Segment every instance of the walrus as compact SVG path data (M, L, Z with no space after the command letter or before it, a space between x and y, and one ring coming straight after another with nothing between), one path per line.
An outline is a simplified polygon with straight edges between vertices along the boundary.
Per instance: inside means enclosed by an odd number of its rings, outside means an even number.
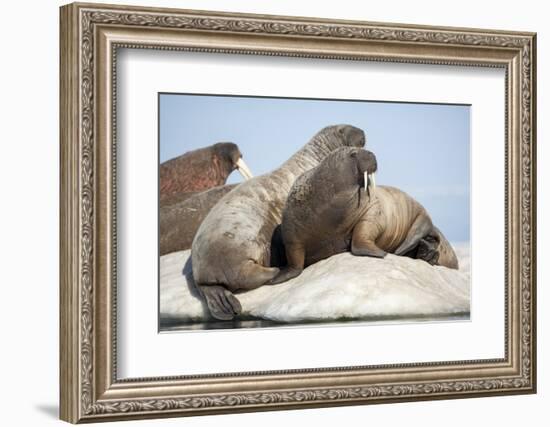
M329 154L336 149L343 146L362 147L365 143L365 135L362 130L350 125L332 125L322 129L312 137L310 141L280 167L270 173L256 177L242 183L219 201L203 221L192 243L191 256L194 280L202 294L213 317L220 320L229 320L241 312L241 305L232 292L245 291L257 288L268 282L277 275L280 269L271 265L271 245L275 229L281 222L283 209L290 189L295 179L306 171L316 166Z
M159 176L160 182L159 186L161 206L168 202L173 204L173 199L180 201L188 197L193 193L224 185L229 175L236 169L247 179L252 178L252 173L244 161L237 145L230 142L221 142L210 146L188 152L182 155L164 162L160 165Z
M422 205L404 192L394 187L376 186L374 177L377 170L377 162L374 153L359 148L345 147L334 151L316 167L306 172L296 180L291 189L282 215L281 232L288 265L271 280L270 284L281 283L299 275L305 267L335 254L350 251L353 255L383 258L388 253L420 258L430 263L457 269L458 263L454 251L444 236L432 223L430 216Z
M161 206L159 214L159 251L161 256L173 252L184 250L191 248L192 241L200 225L209 212L222 197L235 188L237 184L215 187L202 192L196 192L186 199L180 202Z
M213 187L207 190L179 193L172 195L168 196L164 196L160 202L160 208L164 208L175 205L181 203L194 196L210 190L210 189L224 187L223 186Z

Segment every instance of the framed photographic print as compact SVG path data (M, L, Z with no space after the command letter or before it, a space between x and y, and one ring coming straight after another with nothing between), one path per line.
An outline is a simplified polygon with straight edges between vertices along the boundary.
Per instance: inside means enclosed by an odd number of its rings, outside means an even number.
M160 331L277 326L323 323L469 319L470 311L470 105L214 95L161 93L159 97L159 168L160 228L159 303ZM208 263L207 270L237 265L253 257L252 250L269 259L256 260L272 270L250 268L246 277L227 277L223 287L207 285L212 281L193 282L200 264L213 250L212 244L230 253ZM376 240L381 254L368 252L367 239ZM286 258L304 252L303 265L292 265L293 260ZM200 141L222 141L228 137L240 143L220 142L204 147ZM258 208L254 213L241 213L241 206ZM312 176L299 181L296 177L312 169ZM263 177L240 184L252 177L252 170ZM257 241L261 235L260 245L249 243L242 249L243 241ZM441 223L438 229L430 213L435 213ZM334 152L323 151L328 144L335 144ZM308 267L302 275L291 267ZM202 239L210 240L201 254ZM381 182L395 185L376 185L376 174ZM195 251L193 262L190 258L192 243ZM364 152L365 160L353 156ZM220 212L209 214L219 204ZM231 172L243 170L242 177ZM260 280L248 283L257 274ZM250 235L245 231L257 225ZM392 126L396 121L407 126ZM296 275L295 281L284 275Z
M61 352L61 419L74 422L145 418L527 393L536 391L536 255L535 34L527 33L104 5L73 4L61 7Z

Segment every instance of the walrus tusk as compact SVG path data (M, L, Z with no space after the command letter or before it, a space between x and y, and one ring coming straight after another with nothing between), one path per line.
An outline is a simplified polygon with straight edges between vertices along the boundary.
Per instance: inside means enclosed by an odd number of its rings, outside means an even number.
M367 191L369 186L373 191L376 187L375 178L375 173L373 173L369 174L368 172L364 172L364 191Z
M254 176L242 158L238 158L240 159L236 162L236 166L238 170L241 174L246 180L250 179Z
M370 186L371 184L373 191L376 187L375 178L375 173L372 173L368 175Z

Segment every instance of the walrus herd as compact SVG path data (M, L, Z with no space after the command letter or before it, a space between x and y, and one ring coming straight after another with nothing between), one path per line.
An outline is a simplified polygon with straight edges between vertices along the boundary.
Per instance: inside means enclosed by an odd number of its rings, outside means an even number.
M161 206L160 225L160 240L161 254L187 249L191 240L191 261L194 281L212 316L219 320L231 320L242 311L236 294L262 286L282 283L300 274L305 267L340 252L350 252L354 255L382 258L388 253L420 259L431 264L457 269L458 263L455 252L443 234L433 223L426 209L409 195L396 188L376 185L374 177L378 167L375 154L364 149L366 139L363 130L350 125L332 125L322 129L313 136L310 141L281 166L270 173L255 177L242 162L242 155L235 144L221 150L221 154L228 153L227 166L216 168L228 174L220 182L216 181L211 187L222 185L230 172L237 167L248 180L236 186L224 186L191 195ZM194 190L174 171L177 163L173 160L166 181L171 185L160 186L166 197ZM194 156L200 159L210 155L203 152ZM219 177L220 173L210 173L209 177ZM181 157L193 158L193 153L189 153ZM204 171L213 169L202 165ZM188 169L183 175L191 176Z

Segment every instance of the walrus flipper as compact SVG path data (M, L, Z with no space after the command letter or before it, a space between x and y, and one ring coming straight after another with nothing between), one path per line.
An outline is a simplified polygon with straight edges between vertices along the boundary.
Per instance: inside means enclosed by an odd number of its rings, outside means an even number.
M280 269L277 275L268 282L269 285L279 284L298 276L302 273L305 263L305 249L302 244L288 243L285 247L285 252L288 264L287 267Z
M219 320L230 320L234 318L234 316L240 314L242 310L241 304L238 300L230 291L223 287L218 285L205 285L200 286L200 290L204 297L208 306L210 312L213 317Z
M433 230L433 225L430 219L427 215L421 214L417 216L409 230L405 239L398 248L393 252L397 255L403 255L408 252L419 244L420 240L424 238L430 234Z
M353 255L360 256L368 256L378 258L384 258L387 253L383 250L377 246L375 242L371 240L364 240L358 241L358 239L353 239L352 244L351 251Z
M432 236L427 236L419 241L418 247L416 248L416 252L414 258L423 260L427 262L431 265L437 265L439 258L440 252L439 254L438 248L439 242Z
M381 234L382 230L377 223L368 218L368 219L360 221L356 224L352 235L351 250L352 254L358 256L368 256L378 258L384 258L387 253L376 245L376 240Z
M453 248L441 231L435 226L434 227L433 236L438 245L437 247L438 255L437 265L439 265L454 269L458 269L459 267L458 259L455 252Z
M298 276L302 273L303 269L294 268L290 267L286 267L286 268L281 269L277 276L275 277L266 284L271 285L273 285L282 283L292 279Z
M248 260L241 270L239 283L236 283L237 287L236 291L247 291L255 289L270 282L275 277L276 277L280 270L276 267L265 267L252 260Z

